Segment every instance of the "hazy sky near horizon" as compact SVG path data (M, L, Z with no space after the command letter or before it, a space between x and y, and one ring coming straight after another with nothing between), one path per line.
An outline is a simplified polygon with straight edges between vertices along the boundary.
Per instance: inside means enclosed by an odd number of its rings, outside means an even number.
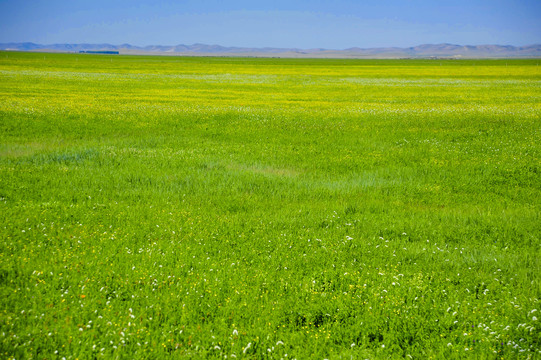
M185 0L177 1L155 0L73 0L69 1L51 0L0 0L0 42L32 42L44 44L61 43L99 43L143 45L170 45L199 43L251 47L285 47L342 49L352 47L406 47L429 43L525 45L541 43L541 0L457 0L451 1L405 0L276 0L272 1L240 0L225 1L213 0Z

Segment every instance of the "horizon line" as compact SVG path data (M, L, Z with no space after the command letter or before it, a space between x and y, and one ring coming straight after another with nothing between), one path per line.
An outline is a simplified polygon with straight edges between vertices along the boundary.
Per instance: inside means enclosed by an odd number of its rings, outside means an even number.
M79 46L86 45L96 45L120 47L127 46L142 48L153 47L153 46L160 47L195 46L211 46L234 49L273 49L296 50L320 50L341 51L355 49L365 50L374 49L409 49L422 46L439 46L443 45L465 47L496 46L521 48L535 46L541 46L541 42L524 45L505 44L493 43L471 44L461 44L445 42L435 43L422 43L410 46L382 46L364 47L355 45L345 48L306 47L292 47L270 46L258 45L260 46L244 46L234 45L228 46L215 43L204 43L196 42L191 44L181 43L170 45L158 44L136 45L126 42L118 44L105 42L57 42L44 44L31 41L12 41L8 42L0 42L0 45L18 45L29 44L44 47L44 46L71 45Z

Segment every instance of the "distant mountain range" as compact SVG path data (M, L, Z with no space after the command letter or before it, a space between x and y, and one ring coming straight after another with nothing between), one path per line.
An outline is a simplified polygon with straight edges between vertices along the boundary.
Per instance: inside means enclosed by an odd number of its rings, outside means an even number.
M443 44L428 44L404 48L397 47L375 48L361 48L355 47L342 50L336 50L319 48L311 49L285 48L275 48L267 47L261 48L229 47L201 44L168 46L158 45L153 45L141 47L128 44L115 45L107 44L58 44L42 45L29 42L23 43L0 43L0 50L20 51L59 52L75 53L89 51L117 51L121 54L147 55L180 55L203 56L247 56L270 57L306 57L329 58L532 58L541 57L541 44L525 46L497 45L465 45Z

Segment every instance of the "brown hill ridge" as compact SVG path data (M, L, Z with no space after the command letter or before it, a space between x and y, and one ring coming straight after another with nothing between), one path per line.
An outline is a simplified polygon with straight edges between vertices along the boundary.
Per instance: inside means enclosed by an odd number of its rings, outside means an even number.
M0 44L0 50L23 51L58 52L113 51L117 51L121 54L176 55L195 56L243 56L276 57L356 58L536 58L541 57L541 44L537 44L525 46L497 45L465 45L445 44L427 44L404 48L396 47L374 48L364 48L354 47L342 50L336 50L319 48L309 49L264 47L260 48L236 47L226 47L218 45L201 44L166 46L161 45L137 46L126 44L119 45L103 44L56 44L44 45L26 42L28 43L6 43Z

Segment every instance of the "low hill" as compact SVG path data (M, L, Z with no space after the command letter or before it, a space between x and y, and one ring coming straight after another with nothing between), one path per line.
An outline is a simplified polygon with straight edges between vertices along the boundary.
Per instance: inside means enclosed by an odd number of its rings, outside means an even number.
M109 44L53 44L45 45L26 42L22 43L6 43L0 44L0 50L24 51L63 52L105 51L117 51L121 54L188 55L197 56L248 56L271 57L307 57L330 58L530 58L541 57L541 44L537 44L525 46L497 45L469 45L443 44L426 44L405 48L395 47L373 48L362 48L356 47L340 50L318 48L310 49L264 47L260 48L236 47L227 47L216 45L199 44L166 46L162 45L136 46L128 44L115 45Z

